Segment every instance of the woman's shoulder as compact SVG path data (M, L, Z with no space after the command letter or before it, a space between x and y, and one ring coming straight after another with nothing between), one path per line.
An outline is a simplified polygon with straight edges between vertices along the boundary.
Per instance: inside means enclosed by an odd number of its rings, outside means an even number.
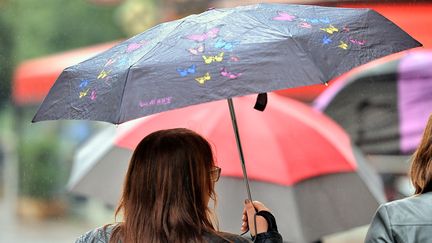
M108 225L107 225L96 228L87 232L79 237L75 242L76 243L108 243L113 229L116 226L112 224Z
M423 194L415 195L401 199L392 201L387 203L383 204L383 207L385 207L389 210L399 210L404 208L419 207L425 207L430 208L432 203L432 192L431 192Z
M385 210L389 217L393 223L404 224L411 224L415 222L424 221L431 221L432 215L432 193L427 193L425 194L417 195L398 200L392 201L382 205L379 210Z

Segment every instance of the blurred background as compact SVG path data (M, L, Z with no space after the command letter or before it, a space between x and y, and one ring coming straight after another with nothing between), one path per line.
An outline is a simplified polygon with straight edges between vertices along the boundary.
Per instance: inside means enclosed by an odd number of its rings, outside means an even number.
M427 1L262 1L218 0L97 0L0 0L0 242L73 242L78 236L94 227L114 221L113 211L114 207L94 198L68 192L67 185L77 150L94 135L112 125L99 122L75 121L51 121L32 124L31 120L39 105L62 70L111 47L116 43L141 32L159 23L202 12L209 8L230 7L261 2L278 2L374 9L397 24L428 48L432 48L431 16L432 4ZM379 172L385 185L387 200L393 200L410 195L412 190L405 176L411 151L394 151L375 152L359 142L359 146L369 159L369 163ZM278 95L294 98L309 105L327 88L321 85L280 91ZM360 227L345 232L323 237L324 242L363 242L366 227ZM396 112L391 103L386 103L383 112ZM356 137L352 137L353 143L357 143ZM389 61L381 59L380 64ZM353 121L361 124L361 119Z

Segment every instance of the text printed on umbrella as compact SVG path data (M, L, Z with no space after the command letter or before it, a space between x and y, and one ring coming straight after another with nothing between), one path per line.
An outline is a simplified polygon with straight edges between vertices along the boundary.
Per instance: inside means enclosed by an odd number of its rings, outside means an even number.
M150 106L159 105L166 105L171 103L172 99L172 97L164 97L162 98L158 98L145 101L141 101L139 102L139 106L142 108Z

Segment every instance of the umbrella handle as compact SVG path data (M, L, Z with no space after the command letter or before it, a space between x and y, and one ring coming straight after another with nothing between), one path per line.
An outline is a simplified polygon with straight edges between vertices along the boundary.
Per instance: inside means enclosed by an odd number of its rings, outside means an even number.
M230 112L230 114L235 135L237 147L239 154L242 167L243 177L246 186L248 197L248 198L252 203L252 199L247 172L245 164L245 161L242 148L240 139L239 132L236 119L234 107L233 103L232 98L227 99Z

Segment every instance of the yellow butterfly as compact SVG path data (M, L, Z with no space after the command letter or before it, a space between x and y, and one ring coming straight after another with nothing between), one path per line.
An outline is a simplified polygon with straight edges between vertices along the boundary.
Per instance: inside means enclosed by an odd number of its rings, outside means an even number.
M337 46L339 47L346 50L348 48L348 44L342 41L340 41L341 44Z
M214 56L214 61L219 62L221 62L223 60L224 52L219 53L218 55Z
M205 64L211 64L213 62L221 62L223 60L224 52L219 53L218 55L214 56L207 56L203 55L202 57L204 60Z
M330 34L334 34L332 33L337 32L340 31L335 27L333 25L329 25L329 27L325 28L319 28L322 30Z
M102 70L98 76L97 79L102 79L106 77L111 71L108 71L108 72L104 70Z
M204 76L195 78L195 79L198 83L203 84L207 81L211 79L211 77L208 71Z
M84 97L85 96L86 96L89 90L88 88L87 90L83 91L80 92L79 97L80 98Z

